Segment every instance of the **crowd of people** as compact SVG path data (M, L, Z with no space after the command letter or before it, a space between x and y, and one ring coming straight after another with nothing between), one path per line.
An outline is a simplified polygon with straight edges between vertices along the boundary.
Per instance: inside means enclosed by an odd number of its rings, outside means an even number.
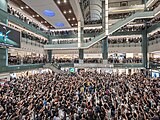
M108 59L108 63L116 63L114 64L119 63L142 63L142 58L138 57L136 57L130 58L132 57L126 58L127 57L120 58L116 57L118 58L113 58L113 56L110 56ZM74 59L70 58L53 58L52 61L52 63L79 63L79 59L77 58L72 58ZM102 63L103 61L103 59L101 58L84 58L83 61L85 63Z
M115 63L113 64L120 63L134 63L132 64L137 63L142 63L142 58L137 57L129 58L115 58L111 57L113 58L109 57L108 60L109 65L111 62L111 64ZM84 63L102 63L103 60L99 58L86 58L88 59L84 59Z
M122 37L118 38L111 38L111 36L108 40L109 45L110 44L114 44L127 43L141 43L142 41L142 37L132 37L134 38L129 37L125 37L121 38ZM53 41L52 45L53 44L67 44L74 43L78 43L78 40L72 39L67 40L69 39L61 39L63 40L59 40ZM150 41L154 40L158 38L160 38L160 31L158 31L154 33L149 35L148 40ZM84 41L82 42L87 43L91 41L93 41L91 40L95 38L94 37L92 38L84 38ZM102 42L101 40L99 44L102 44Z
M3 120L11 119L14 120L160 120L160 94L159 87L160 89L159 78L150 78L146 77L144 73L135 73L132 75L127 75L123 73L119 75L115 73L110 74L100 73L96 72L82 72L70 74L58 75L52 72L40 74L31 75L27 75L12 79L0 87L0 119Z
M52 61L52 63L79 63L79 59L77 58L72 59L70 58L53 58Z
M148 40L151 41L156 40L154 39L160 38L160 31L156 31L158 32L153 33L155 34L149 35Z
M84 12L86 8L90 5L90 1L88 0L81 0L80 3L81 8L83 12Z
M8 63L9 65L13 65L28 64L34 64L43 63L47 63L48 61L46 57L44 55L43 57L37 56L32 57L34 56L25 56L23 57L18 55L16 56L9 56L8 59Z
M142 37L138 37L130 38L124 37L122 38L110 38L108 39L108 43L111 44L124 43L137 43L142 42Z
M130 31L140 31L144 29L145 27L143 24L142 25L134 26L136 25L129 26L127 25L119 29L117 32L121 32Z
M84 63L102 63L102 59L100 58L85 58L84 61Z
M116 58L108 58L108 63L134 63L132 64L137 63L142 63L142 58L136 57L132 57L134 58L128 57L130 58L120 58L122 59Z
M101 19L99 20L85 20L84 23L86 25L98 24L102 24L102 20Z
M160 63L160 58L154 58L150 57L149 60L151 62L156 63Z
M125 13L113 14L109 14L109 20L116 19L124 19L132 15L134 13L130 12L129 13Z
M65 44L78 43L78 39L63 39L57 40L57 39L53 41L52 40L52 44ZM89 38L85 38L83 41L83 43L86 43L91 41L93 39Z
M53 36L60 36L73 35L78 35L78 30L74 29L75 30L68 30L54 31L50 31L47 33ZM84 34L88 34L93 33L94 34L98 34L102 32L102 28L96 28L94 29L84 29Z
M138 43L142 42L142 37L136 37L132 38L128 37L129 38L125 37L123 38L109 38L108 41L109 44L113 44L128 43ZM58 40L52 41L52 44L65 44L78 43L78 39L60 39L62 40ZM92 38L85 38L83 42L83 43L87 43L91 41L93 41L91 40L95 38L94 37ZM102 45L102 41L99 42L101 43L97 43L101 45L100 46Z
M10 6L8 6L8 13L18 18L24 22L34 27L39 30L41 30L41 31L46 33L48 31L46 30L45 29L40 27L37 23L33 22L33 20L31 20L21 13Z
M24 31L20 32L22 33L22 37L30 40L35 41L42 44L47 44L48 42L48 40L46 39L42 39L44 38L37 37L31 34Z

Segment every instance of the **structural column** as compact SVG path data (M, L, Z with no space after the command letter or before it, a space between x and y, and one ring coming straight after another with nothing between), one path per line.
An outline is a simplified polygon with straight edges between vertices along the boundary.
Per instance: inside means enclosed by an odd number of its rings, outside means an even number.
M108 0L102 0L102 23L103 31L105 32L106 38L105 37L102 41L102 50L103 64L107 64L108 62L108 27L109 29L108 24L109 24L108 21L108 13L109 15L108 10Z
M47 51L49 63L52 63L52 50L49 50ZM49 45L50 44L52 44L52 40L50 36L48 36Z
M103 63L106 64L108 63L108 37L106 37L106 38L102 40L102 51Z
M0 67L4 67L8 66L8 48L0 48L0 64L1 62ZM2 9L2 10L7 12L7 0L0 0L0 9ZM7 16L5 16L1 15L0 20L1 22L7 25L8 23L8 21Z
M81 22L82 21L78 21L78 43L79 57L79 63L83 64L81 63L83 63L84 55L84 50L80 47L82 47L82 45L84 38L83 40L84 36L84 29L82 28L84 28Z
M145 28L142 32L142 39L143 37L142 42L142 47L143 61L143 66L146 68L150 67L149 66L149 61L148 48L148 44L147 31L147 27L145 22Z

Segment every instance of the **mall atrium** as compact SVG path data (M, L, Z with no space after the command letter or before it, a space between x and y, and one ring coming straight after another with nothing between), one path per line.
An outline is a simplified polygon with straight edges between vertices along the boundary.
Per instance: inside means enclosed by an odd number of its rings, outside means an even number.
M0 120L160 120L160 0L0 0Z

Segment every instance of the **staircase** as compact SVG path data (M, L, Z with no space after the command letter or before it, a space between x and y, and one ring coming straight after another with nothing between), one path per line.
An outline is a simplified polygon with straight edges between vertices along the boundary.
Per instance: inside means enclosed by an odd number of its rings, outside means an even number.
M48 63L47 63L42 67L47 68L49 68L50 69L56 73L58 74L62 74L64 72L62 70L58 69L58 66Z

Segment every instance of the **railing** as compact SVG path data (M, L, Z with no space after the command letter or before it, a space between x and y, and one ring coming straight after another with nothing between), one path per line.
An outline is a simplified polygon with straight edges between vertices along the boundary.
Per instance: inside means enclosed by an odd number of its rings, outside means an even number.
M127 18L123 20L118 20L120 21L116 22L117 23L112 26L111 27L109 31L109 34L112 34L113 33L123 26L136 19L145 18L153 18L154 16L154 15L153 11L148 11L150 12L139 12L134 14Z
M143 64L141 63L122 63L110 64L106 64L106 65L101 63L97 64L98 63L86 63L82 64L74 63L62 63L58 64L63 68L68 67L79 67L77 68L81 67L80 68L90 67L94 68L92 67L99 68L106 68L104 67L113 68L111 67L118 68L136 68L143 67Z
M1 66L0 73L7 72L14 72L26 70L32 69L43 68L43 64L29 64L25 65L15 65L3 67L2 68Z
M160 23L157 23L152 26L148 28L147 32L149 33L159 28L160 28Z
M138 42L140 43L127 43L113 44L109 44L109 47L138 47L142 46L142 43Z
M74 38L78 38L78 34L70 33L69 34L65 34L55 35L50 35L51 37L51 39L61 39ZM96 32L98 33L94 32L92 33L86 33L85 32L84 37L94 37L99 35L103 32Z
M158 38L156 39L148 42L150 43L148 44L149 46L152 45L159 43L160 43L160 38Z
M36 41L25 38L22 37L21 41L27 43L25 44L30 44L35 46L44 47L44 45Z

